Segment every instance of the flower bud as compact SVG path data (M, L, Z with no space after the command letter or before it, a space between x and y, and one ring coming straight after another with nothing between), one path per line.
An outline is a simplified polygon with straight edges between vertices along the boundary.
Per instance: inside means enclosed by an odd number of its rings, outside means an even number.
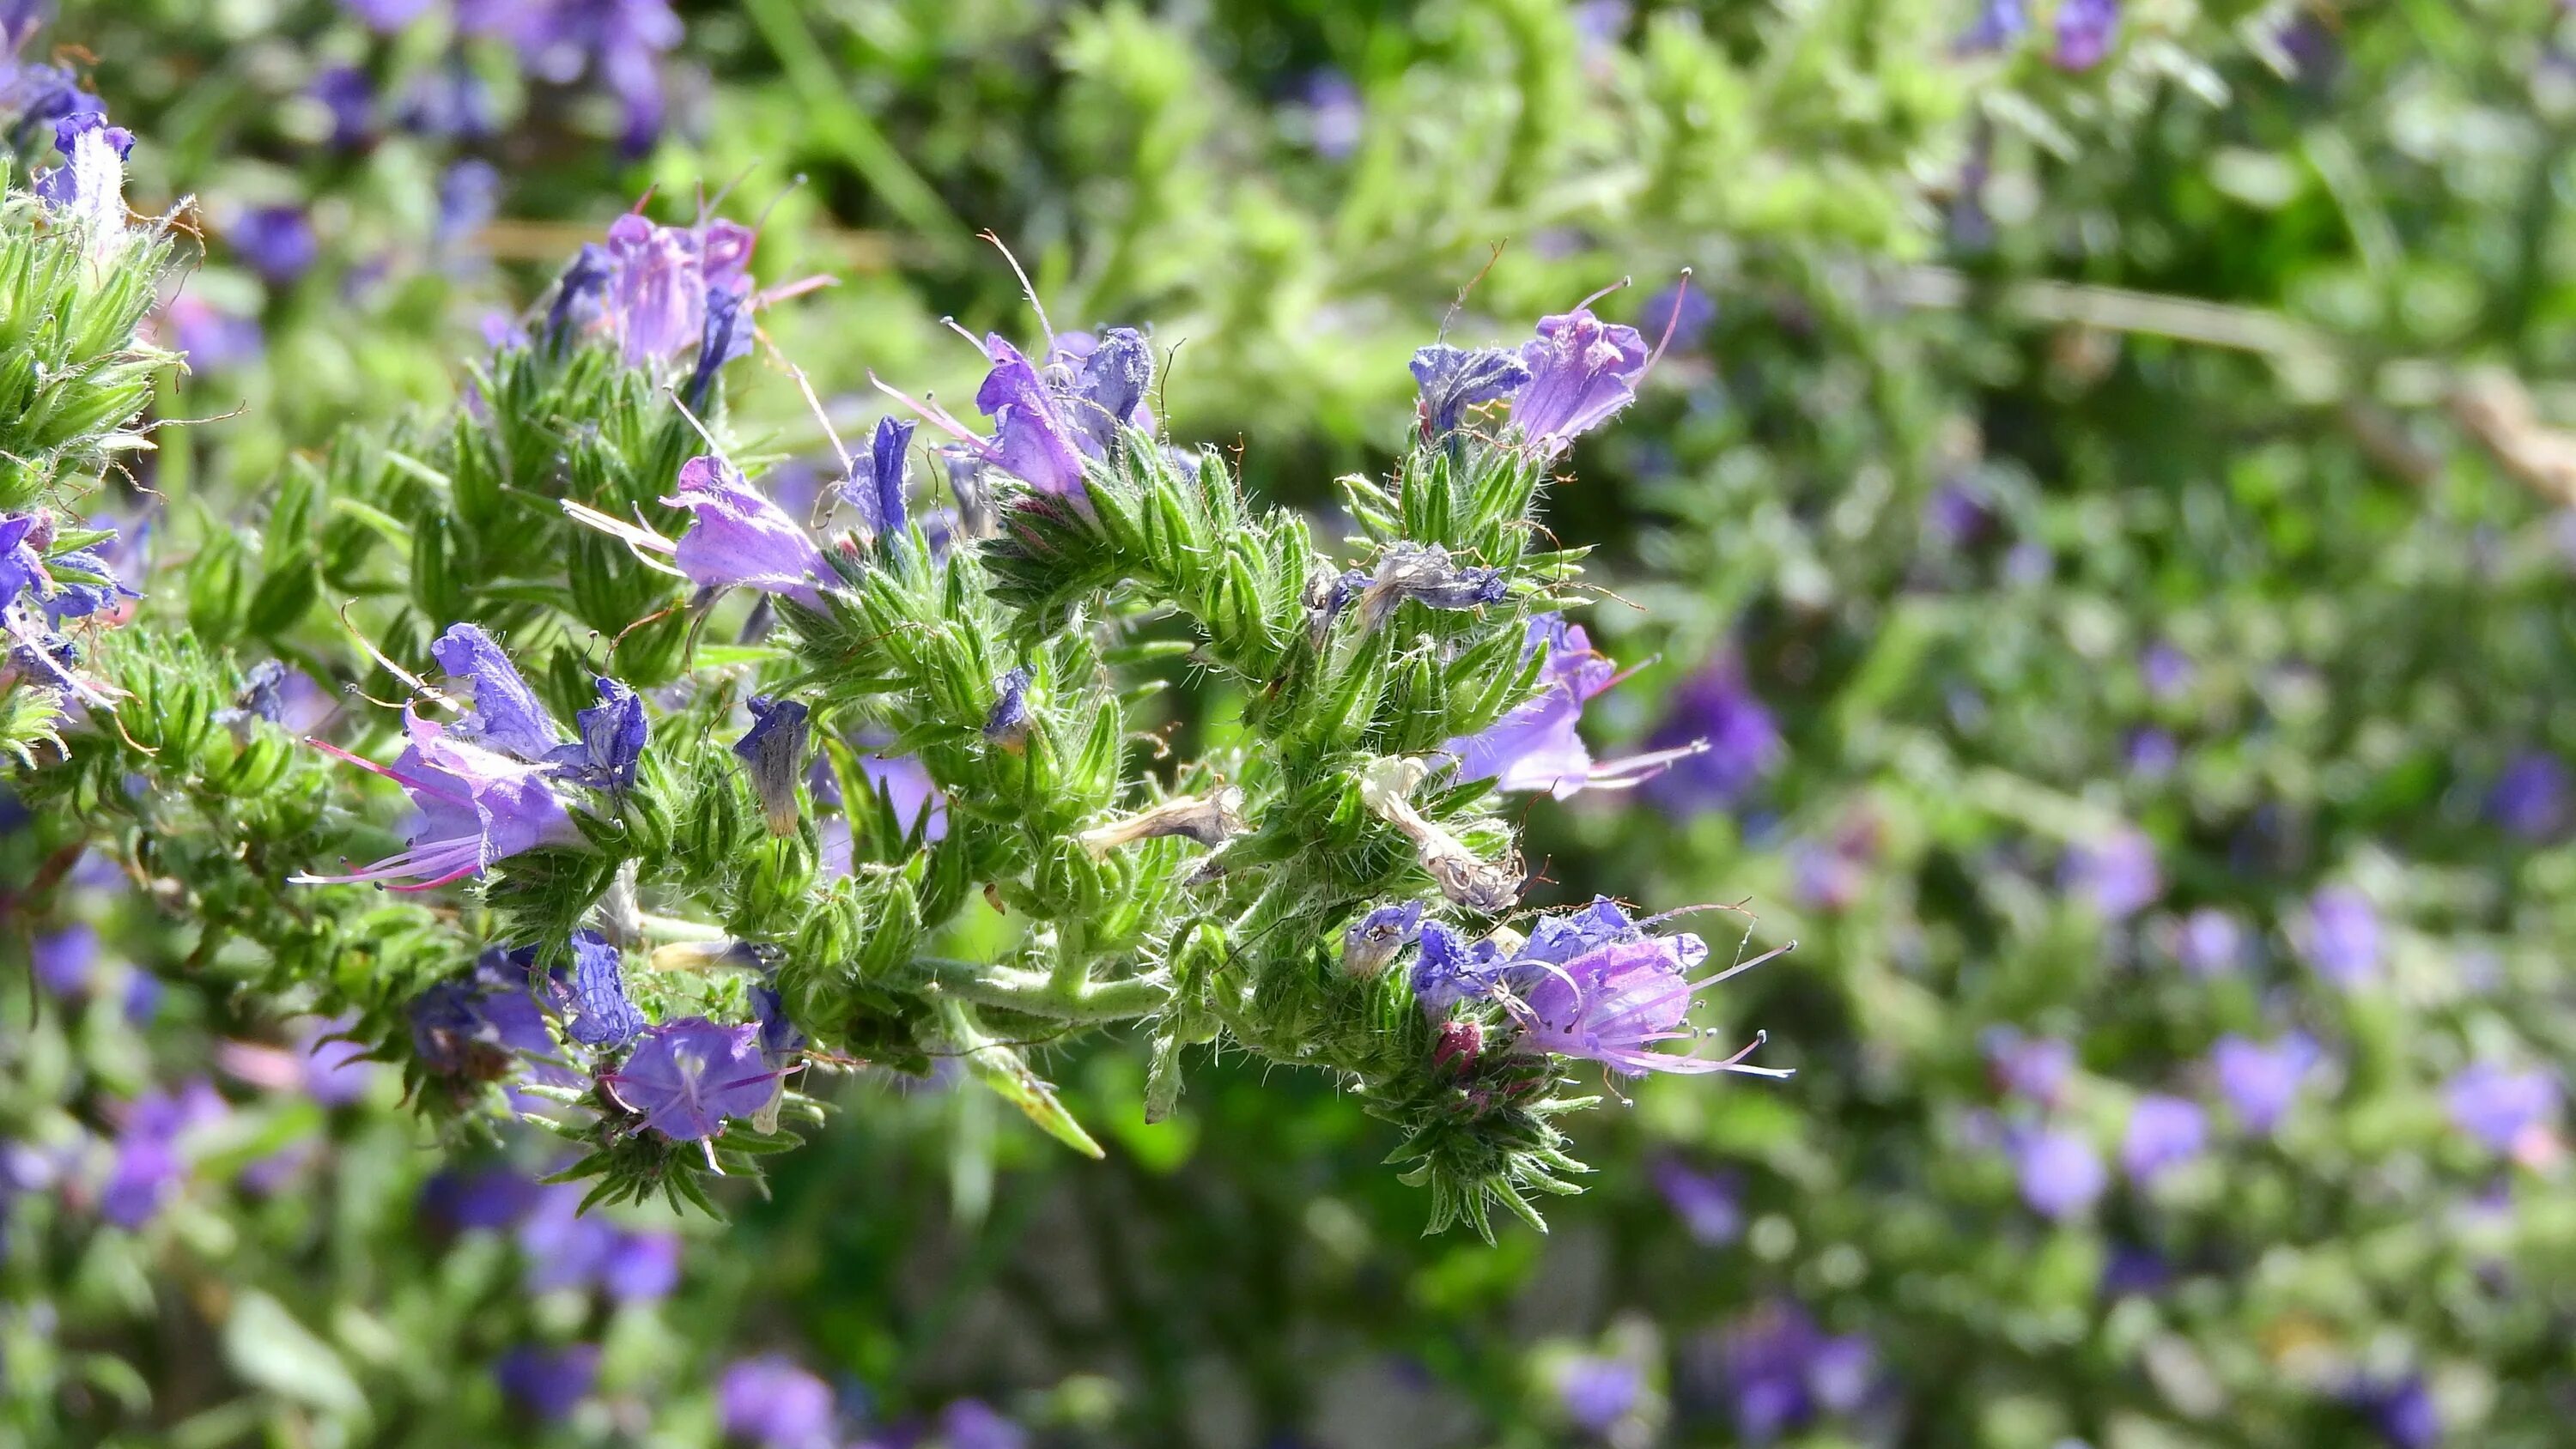
M799 818L798 783L804 769L810 733L808 707L796 701L756 696L749 702L756 723L732 748L743 761L772 835L783 837L795 833Z

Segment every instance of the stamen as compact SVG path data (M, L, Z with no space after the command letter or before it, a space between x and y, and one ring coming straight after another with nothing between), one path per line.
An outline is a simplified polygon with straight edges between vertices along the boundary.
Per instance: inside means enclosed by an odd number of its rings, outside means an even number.
M1620 279L1588 296L1578 303L1575 310L1580 311L1588 309L1593 303L1632 284L1632 278L1624 275Z
M1664 355L1677 329L1693 273L1691 268L1686 266L1681 269L1676 288L1673 305L1669 311L1663 333L1640 375L1653 369Z
M996 233L988 229L980 235L999 250L1020 282L1025 296L1036 315L1047 340L1047 351L1051 353L1055 347L1055 334L1036 289L1015 255Z

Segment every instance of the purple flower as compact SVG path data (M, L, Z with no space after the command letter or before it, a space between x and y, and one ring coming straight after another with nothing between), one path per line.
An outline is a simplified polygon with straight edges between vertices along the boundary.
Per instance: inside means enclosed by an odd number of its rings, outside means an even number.
M311 268L319 253L319 244L307 214L299 207L281 205L255 208L243 213L232 227L230 239L235 251L249 267L274 287L291 286Z
M316 741L324 750L395 781L409 793L420 814L404 851L344 876L296 876L298 883L383 883L398 891L423 891L477 874L502 859L542 846L575 844L581 838L566 809L544 781L552 766L531 764L458 738L407 709L404 716L409 742L391 766L378 765Z
M2181 920L2176 930L2174 948L2177 959L2192 974L2206 980L2232 971L2242 964L2244 951L2244 932L2233 915L2214 907L2198 907Z
M2443 1097L2453 1126L2498 1153L2511 1153L2528 1132L2547 1123L2559 1110L2560 1089L2557 1077L2545 1070L2514 1072L2484 1061L2465 1067L2447 1083Z
M716 1385L721 1432L730 1440L759 1449L831 1449L837 1416L832 1391L824 1380L779 1354L737 1360L725 1368Z
M806 1045L806 1039L787 1014L781 993L770 985L753 985L747 993L758 1030L758 1042L762 1058L770 1067L783 1069L791 1064Z
M522 1345L505 1352L493 1367L494 1378L504 1395L526 1413L542 1422L556 1422L568 1417L595 1388L601 1351L597 1345L576 1344L557 1348Z
M485 952L469 975L436 983L415 998L408 1013L415 1058L429 1074L464 1081L490 1081L517 1076L554 1085L571 1085L580 1080L555 1062L557 1047L546 1027L543 1008L531 989L528 975L534 951L508 952L496 947Z
M2125 919L2155 901L2164 890L2153 841L2142 832L2127 826L2094 841L2070 847L2061 865L2059 880L2061 888L2084 896L2099 915L2113 921Z
M1523 953L1506 971L1530 984L1503 1000L1528 1045L1542 1051L1596 1061L1623 1073L1658 1071L1697 1073L1728 1071L1785 1078L1789 1072L1742 1065L1743 1053L1720 1060L1656 1051L1659 1042L1697 1039L1697 1032L1682 1029L1697 992L1745 968L1738 966L1694 979L1690 973L1706 960L1707 947L1696 935L1651 936L1633 925L1613 939L1591 944L1562 962L1545 959L1542 930L1562 920L1543 920Z
M2029 28L2023 0L1981 0L1977 21L1955 44L1954 49L1958 54L1981 54L2000 50L2019 38Z
M2494 784L2487 801L2488 816L2507 831L2534 842L2545 841L2560 833L2569 821L2570 783L2567 769L2554 755L2532 750L2516 756Z
M1649 1170L1654 1186L1694 1240L1704 1246L1717 1247L1734 1242L1742 1233L1744 1217L1740 1196L1740 1180L1732 1173L1700 1171L1675 1156L1657 1159Z
M100 937L95 927L84 921L76 921L57 931L34 937L31 948L33 974L38 983L56 996L70 996L84 990L90 983L100 955Z
M122 188L124 179L123 163L131 151L135 140L125 128L108 125L103 114L88 110L62 116L55 124L56 150L65 157L64 163L35 175L33 189L38 197L61 216L87 226L94 249L122 232L125 216Z
M1592 780L1593 762L1577 731L1583 705L1615 682L1615 665L1591 650L1586 632L1553 612L1530 618L1523 659L1546 649L1538 697L1521 705L1478 734L1450 740L1444 748L1459 758L1456 778L1460 783L1491 778L1505 791L1549 790L1561 799L1574 794Z
M2120 1153L2123 1170L2133 1182L2147 1186L2170 1169L2190 1161L2203 1151L2206 1139L2206 1117L2199 1105L2175 1096L2151 1093L2142 1095L2133 1106L2123 1136Z
M339 1035L357 1025L355 1016L344 1016L310 1024L299 1035L302 1091L315 1102L325 1106L346 1106L363 1098L376 1076L376 1064L368 1059L368 1047Z
M1489 939L1470 944L1452 928L1438 922L1422 922L1419 927L1419 953L1409 982L1417 999L1431 1017L1445 1016L1458 1002L1490 996L1495 985L1494 974L1502 965L1499 948Z
M1647 795L1669 815L1686 816L1730 807L1779 765L1784 746L1769 709L1747 687L1740 671L1731 660L1714 659L1673 691L1664 720L1647 739L1651 751L1668 751L1705 741L1705 749L1679 759L1644 787Z
M1360 92L1345 73L1330 68L1313 71L1304 81L1302 101L1305 114L1306 141L1316 153L1329 160L1343 160L1355 152L1365 131L1366 111Z
M1644 1374L1637 1365L1614 1357L1583 1355L1564 1364L1557 1377L1556 1392L1567 1417L1580 1431L1601 1436L1634 1408L1645 1387Z
M2410 1374L2391 1382L2367 1381L2353 1387L2348 1396L2383 1441L2394 1449L2435 1449L2444 1436L2438 1410L2421 1375Z
M1024 355L996 333L987 337L985 349L992 366L976 395L976 406L995 424L992 439L983 448L986 461L1044 493L1070 499L1088 508L1088 496L1079 441L1091 437L1059 406L1059 398Z
M2056 42L2050 58L2057 67L2072 71L2087 70L2100 63L2110 52L2121 19L2120 0L2060 0L2055 18Z
M441 175L437 190L437 209L432 244L443 253L467 243L484 229L498 213L503 184L498 168L483 160L469 157L454 162Z
M1384 969L1405 947L1420 937L1424 908L1421 902L1407 902L1374 908L1344 931L1342 961L1345 972L1354 976L1373 976Z
M2276 1129L2322 1056L2314 1042L2303 1034L2294 1033L2268 1045L2230 1034L2216 1043L2211 1058L2220 1088L2246 1130L2267 1136Z
M678 1141L697 1141L717 1136L726 1118L748 1118L760 1112L774 1096L779 1072L762 1061L756 1025L724 1025L701 1018L686 1018L647 1029L621 1069L602 1078L622 1104L645 1117L646 1125Z
M511 660L486 632L471 623L456 623L431 646L432 656L451 681L465 681L471 688L473 710L451 727L454 736L533 764L551 760L561 741L560 730Z
M555 967L556 983L568 1008L567 1033L576 1041L592 1047L620 1047L646 1028L646 1019L628 998L623 975L623 953L597 932L585 929L575 931L570 940L573 963L567 977L563 967Z
M569 778L596 789L620 796L633 787L649 730L640 697L632 688L603 675L593 681L601 703L574 713L578 742L556 748L549 756Z
M2003 1090L2045 1107L2058 1105L2077 1062L2072 1045L2057 1038L2027 1037L2014 1028L2000 1025L1983 1033L1982 1044L1989 1067Z
M1527 440L1545 456L1562 450L1571 440L1608 420L1634 398L1634 384L1641 378L1650 360L1644 339L1635 328L1602 322L1583 305L1572 312L1540 319L1537 338L1523 346L1520 357L1532 374L1514 400L1513 417Z
M715 456L700 456L682 466L675 495L662 500L667 506L690 509L694 519L679 541L674 561L696 586L709 589L742 586L787 597L812 610L824 608L815 584L829 576L823 555L802 527L774 502L752 488L730 464Z
M917 756L868 753L856 756L856 764L872 788L883 796L897 826L907 831L922 830L925 842L943 841L948 831L946 798Z
M743 300L751 290L748 263L754 240L752 232L736 224L715 219L690 228L659 226L633 213L619 217L608 229L603 316L628 365L639 368L665 363L704 340L707 333L707 301L712 294Z
M1693 288L1685 277L1649 298L1639 313L1640 333L1664 339L1659 345L1679 347L1685 351L1696 350L1718 318L1717 304L1702 290Z
M1146 399L1154 376L1151 346L1139 330L1127 327L1109 327L1093 339L1081 334L1061 334L1049 356L1049 386L1063 398L1063 413L1076 432L1076 443L1091 457L1105 457L1125 427L1151 428L1153 418Z
M2050 1128L2020 1134L2011 1144L2018 1189L2027 1207L2054 1221L2063 1221L2088 1211L2107 1187L2107 1172L2101 1157L2089 1140L2073 1132Z
M2303 919L2293 936L2307 964L2334 985L2349 990L2371 983L2379 974L2382 951L2379 919L2368 896L2352 886L2328 885L2311 894Z
M1424 436L1435 441L1458 432L1468 409L1511 398L1530 382L1531 370L1516 352L1494 348L1464 349L1436 342L1415 351L1409 366L1420 388L1419 416Z
M2148 646L2139 657L2139 670L2147 692L2157 701L2170 703L2182 697L2192 687L2195 671L2189 657L2170 643L2159 641Z
M667 1297L678 1285L681 1272L682 1241L678 1235L666 1232L620 1232L612 1251L598 1268L599 1288L608 1299L621 1304L655 1302Z
M2146 727L2132 731L2127 739L2126 754L2127 767L2131 774L2142 781L2157 782L2168 778L2180 762L2180 745L2171 732L2155 727Z
M967 1398L950 1402L940 1414L940 1438L947 1449L1027 1449L1029 1437L1026 1431L1007 1417L978 1399Z
M1033 678L1025 667L1014 667L996 681L996 702L988 713L981 730L986 740L1008 750L1016 751L1024 747L1033 721L1026 694Z
M772 835L794 835L799 817L798 778L804 772L810 733L808 706L792 700L755 696L748 702L755 723L731 749L744 764Z
M1826 1336L1806 1311L1796 1304L1778 1300L1760 1307L1730 1327L1722 1338L1722 1360L1739 1436L1750 1443L1765 1443L1826 1413L1844 1413L1856 1408L1867 1398L1875 1374L1873 1350L1861 1336Z
M432 0L342 0L344 8L365 24L379 31L390 33L401 29L420 17L429 9Z
M685 32L667 0L458 0L458 26L469 33L499 36L514 45L528 74L550 84L567 85L587 75L622 105L624 120L619 144L628 156L647 153L662 129L666 105L658 57L678 45Z
M524 1174L502 1163L472 1168L446 1168L432 1175L423 1185L417 1205L420 1217L455 1231L496 1230L517 1222L539 1204L547 1191Z
M257 320L222 312L192 294L184 293L170 300L162 312L167 344L182 354L191 373L200 375L218 372L256 360L264 349L264 335Z
M374 125L375 94L371 83L363 71L352 65L333 65L316 73L307 94L326 109L332 121L328 144L335 149L350 149L366 139Z
M884 539L902 535L907 525L905 494L910 446L917 424L888 417L879 420L872 437L866 479L853 479L842 487L843 494L853 502L870 537Z
M191 1159L182 1140L195 1131L221 1119L228 1109L211 1084L201 1079L192 1081L173 1092L154 1092L135 1102L126 1114L116 1140L114 1158L99 1197L100 1216L115 1226L135 1231L150 1222L176 1193Z
M0 0L0 63L15 57L33 35L52 19L53 0Z

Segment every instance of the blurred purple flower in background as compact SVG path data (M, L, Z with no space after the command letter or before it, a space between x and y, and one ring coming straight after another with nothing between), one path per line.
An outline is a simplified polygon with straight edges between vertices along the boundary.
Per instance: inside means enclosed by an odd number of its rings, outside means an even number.
M2014 1027L1997 1025L1980 1034L1981 1047L1996 1082L2002 1090L2042 1106L2058 1106L2076 1065L2076 1055L2071 1043L2051 1037L2027 1037Z
M368 138L374 127L376 97L372 83L360 68L344 64L325 67L315 74L306 94L325 109L332 123L326 144L338 149L353 148Z
M253 208L242 213L231 226L229 239L235 252L249 268L274 287L286 288L302 278L319 256L319 243L306 211L296 206L274 205Z
M1664 718L1646 740L1650 751L1678 749L1705 740L1705 751L1678 760L1643 787L1647 796L1668 814L1683 816L1729 808L1780 765L1784 745L1768 708L1748 689L1739 666L1730 658L1713 659L1673 691Z
M2096 912L2108 920L2121 921L2154 902L2164 890L2154 842L2135 827L2123 827L2096 840L2069 847L2058 874L2061 888L2084 897Z
M1639 312L1638 330L1642 336L1669 340L1665 345L1685 351L1697 350L1718 318L1718 307L1703 289L1694 287L1686 280L1678 280L1648 298Z
M2421 1375L2411 1374L2392 1380L2364 1380L2347 1391L2347 1398L2391 1449L2434 1449L2443 1440L2443 1429L2437 1408Z
M575 1344L556 1348L523 1345L507 1350L493 1366L494 1379L506 1397L535 1420L551 1423L565 1419L591 1394L596 1384L601 1350L596 1344Z
M2192 974L2206 980L2234 971L2243 964L2245 933L2235 918L2223 910L2206 906L2195 909L2175 924L2173 946L2176 959Z
M504 1163L442 1168L422 1185L417 1213L428 1222L452 1231L496 1230L512 1226L537 1206L548 1190L523 1173Z
M719 1424L728 1440L758 1449L831 1449L837 1415L830 1385L783 1355L770 1354L734 1361L724 1369L717 1386Z
M2511 1153L2530 1130L2544 1125L2559 1113L2561 1090L2557 1077L2547 1070L2509 1071L2490 1062L2477 1062L2459 1071L2444 1088L2445 1104L2454 1127L2499 1153Z
M2171 703L2181 698L2192 686L2196 672L2188 656L2169 642L2157 641L2141 651L2138 663L2141 678L2150 697L2161 703Z
M2327 885L2314 892L2292 934L2302 956L2315 971L2334 985L2348 990L2371 983L2379 974L2382 956L2381 927L2370 897L2348 885Z
M945 1449L1027 1449L1031 1437L1020 1425L979 1399L966 1398L953 1401L943 1409L939 1421L939 1435Z
M95 927L86 921L75 921L56 931L36 936L30 945L34 980L47 991L61 998L76 994L88 988L101 954L100 936Z
M1365 132L1366 112L1363 100L1352 80L1340 70L1326 68L1311 72L1303 83L1299 103L1306 143L1319 155L1335 161L1346 159L1356 151Z
M2221 1038L2212 1049L2211 1062L2222 1094L2227 1099L2242 1125L2250 1132L2267 1135L2274 1131L2293 1104L2322 1055L2315 1043L2303 1033L2293 1033L2267 1045L2233 1034Z
M2532 750L2516 756L2498 778L2487 797L2487 810L2490 818L2507 831L2533 842L2545 841L2563 832L2569 820L2570 784L2568 769L2552 754Z
M198 1078L172 1091L156 1091L134 1102L127 1111L116 1138L113 1158L99 1197L100 1216L117 1227L133 1230L147 1225L176 1194L191 1162L184 1139L195 1130L223 1119L229 1109L210 1083Z
M2063 69L2078 71L2092 68L2108 56L2115 40L2121 18L2120 0L2059 0L2055 18L2055 44L2051 54L2052 63Z
M2144 727L2130 732L2125 747L2126 764L2130 773L2139 780L2152 783L2164 780L2171 775L2180 762L2180 744L2170 732L2156 727Z
M300 1084L306 1095L323 1106L345 1106L363 1099L377 1075L377 1064L368 1060L366 1046L337 1036L356 1025L356 1016L345 1016L307 1023L297 1034Z
M192 295L182 293L168 302L161 313L160 342L183 355L191 374L202 375L227 370L255 360L264 352L264 334L257 320L227 313Z
M2206 1115L2197 1104L2176 1096L2148 1092L2135 1101L2125 1128L2120 1153L2123 1170L2133 1182L2146 1186L2171 1169L2198 1157L2206 1146Z
M1634 1408L1645 1387L1645 1375L1637 1365L1620 1358L1585 1354L1565 1362L1556 1376L1555 1390L1566 1416L1578 1429L1593 1435L1603 1435Z
M2001 50L2022 36L2029 29L2024 0L1980 0L1976 22L1954 43L1954 50L1961 54L1983 54Z
M1698 1170L1676 1156L1657 1159L1650 1168L1653 1184L1693 1239L1703 1246L1723 1246L1736 1240L1744 1229L1740 1179L1732 1173Z
M472 240L497 216L504 182L497 168L482 159L469 157L454 162L441 175L437 190L437 210L432 236L433 246L443 253Z
M1721 1341L1723 1371L1739 1435L1750 1443L1763 1444L1824 1414L1843 1414L1859 1407L1868 1396L1875 1376L1875 1354L1867 1340L1856 1335L1826 1336L1800 1304L1775 1300L1756 1309L1726 1330Z
M2101 1156L2088 1139L2070 1130L2047 1128L2017 1134L2008 1144L2020 1195L2028 1208L2056 1222L2080 1215L2092 1207L2108 1186L2108 1173Z
M343 7L362 22L380 31L389 32L403 28L427 12L434 0L342 0Z

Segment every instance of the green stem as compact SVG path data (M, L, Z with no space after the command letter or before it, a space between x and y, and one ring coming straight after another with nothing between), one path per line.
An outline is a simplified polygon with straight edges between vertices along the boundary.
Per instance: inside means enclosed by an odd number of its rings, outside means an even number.
M1002 966L941 960L920 961L941 991L977 1005L1004 1008L1027 1015L1072 1023L1101 1023L1144 1018L1162 1011L1172 989L1167 978L1159 973L1103 982L1085 980L1069 991L1058 983L1059 974Z

